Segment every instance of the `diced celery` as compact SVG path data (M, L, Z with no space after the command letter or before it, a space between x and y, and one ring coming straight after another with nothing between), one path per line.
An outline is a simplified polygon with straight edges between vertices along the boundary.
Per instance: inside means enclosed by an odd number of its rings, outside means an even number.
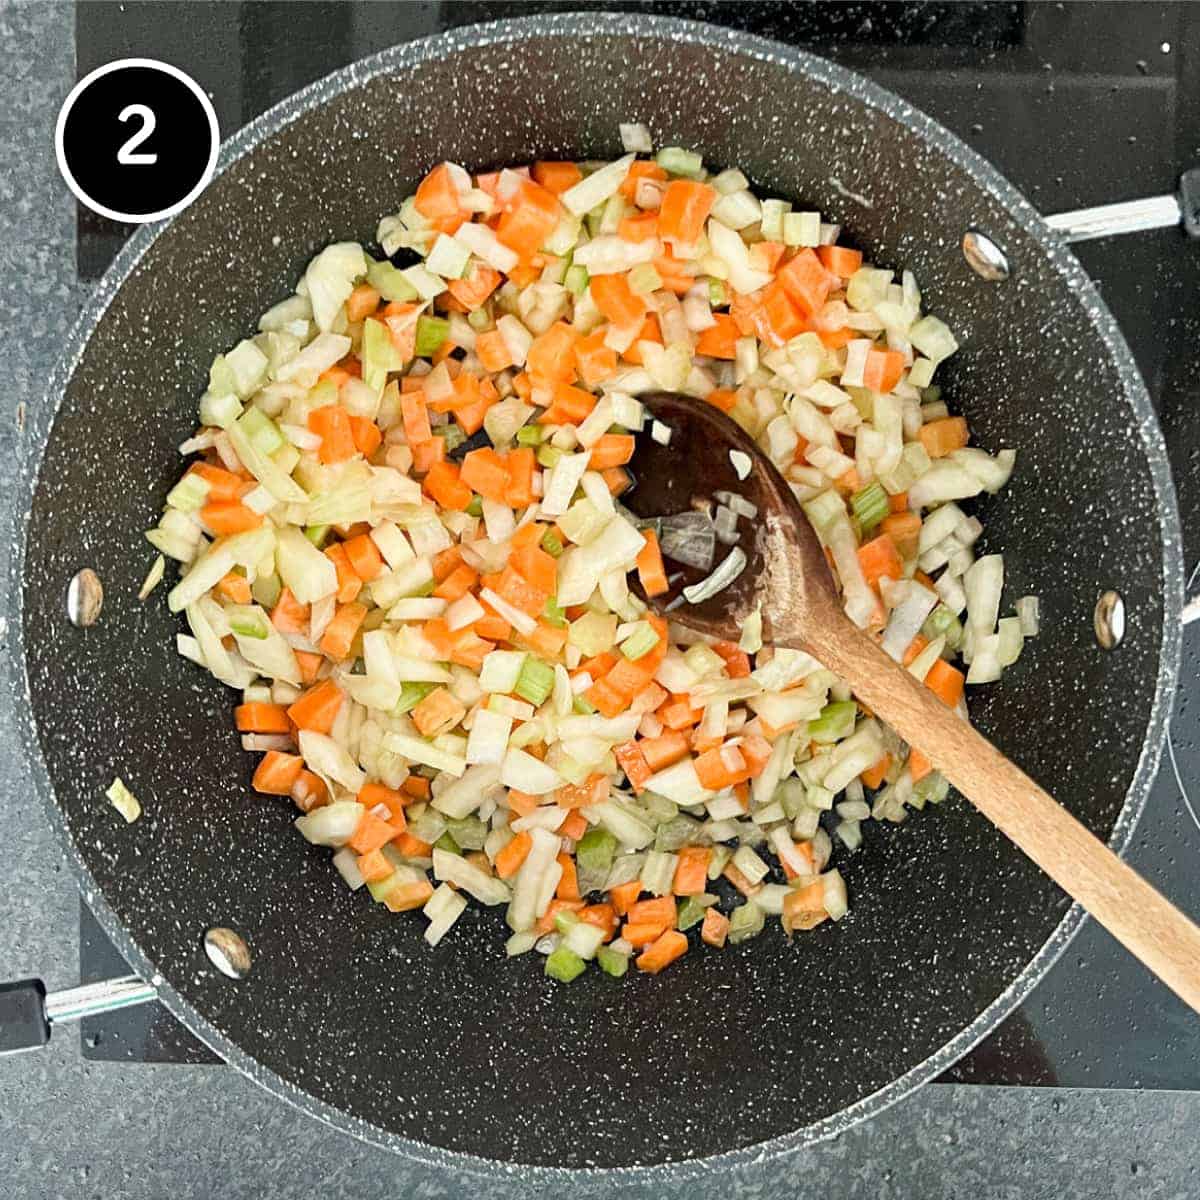
M264 575L257 575L255 581L251 586L252 596L255 601L267 609L273 608L277 602L282 589L282 585L279 576L274 572Z
M617 841L613 834L602 828L595 827L587 830L576 846L576 857L578 865L581 869L594 872L607 872L611 867L617 847Z
M449 424L442 427L441 436L445 444L445 450L448 455L467 440L467 436L458 424Z
M572 702L573 712L579 715L594 715L597 710L583 695L575 696Z
M721 280L709 276L707 281L708 287L708 295L710 306L714 309L725 305L728 301L725 283Z
M454 854L461 854L461 850L448 828L433 844L434 848Z
M395 871L394 872L382 879L367 881L367 888L373 899L378 903L382 903L386 895L397 882Z
M713 847L707 873L709 880L714 880L721 876L733 853L730 847L718 844Z
M636 294L647 295L662 288L663 282L659 274L651 263L640 263L629 272L628 280L631 291Z
M851 507L864 535L880 523L889 512L888 496L878 481L872 481L869 485L854 493L850 498Z
M487 826L478 816L468 816L460 819L447 819L447 835L451 837L459 849L469 851L483 850L488 830Z
M567 290L577 297L582 295L586 290L590 281L589 272L584 266L576 264L568 268L563 279L563 284Z
M182 512L189 513L197 511L205 505L210 485L200 474L188 471L171 490L166 497L167 505Z
M601 970L615 978L619 978L625 975L628 968L629 956L607 946L601 946L596 952L596 960Z
M689 896L682 899L677 908L676 928L681 931L685 931L702 921L708 908L717 901L715 897L705 893L700 896Z
M808 735L810 740L820 742L834 742L847 737L853 732L857 709L856 702L852 701L835 701L828 704L822 709L819 717L808 723Z
M472 498L465 511L470 516L478 518L483 516L483 497L475 493Z
M304 527L304 535L312 544L318 548L322 548L328 536L331 526L327 524L313 525Z
M621 651L625 658L631 661L636 661L655 649L660 640L659 634L648 621L642 621L637 623L635 630L620 644Z
M252 405L247 407L237 422L256 449L264 455L272 455L284 445L285 440L275 423L261 410Z
M928 641L933 641L945 635L947 647L957 649L962 642L963 626L957 616L945 604L939 604L927 618L922 628L922 634Z
M517 430L516 437L517 444L521 446L539 446L545 438L546 432L543 426L536 424L527 424Z
M566 628L568 624L564 610L560 607L553 597L547 599L543 611L542 617L547 623L556 628Z
M731 912L727 939L730 944L736 944L754 937L761 933L765 924L765 913L753 900L749 900L736 908Z
M431 692L441 685L430 682L416 682L406 681L401 684L400 698L392 712L396 715L401 715L410 711Z
M586 968L586 963L581 957L570 950L560 946L549 955L546 960L544 970L545 975L565 983L570 982L579 976Z
M548 444L541 444L537 450L537 460L540 465L546 468L553 468L564 455L564 452L558 448Z
M657 828L654 845L655 850L665 852L675 852L685 846L695 844L701 840L700 836L701 822L684 814L677 814L662 822Z
M541 549L555 558L560 557L564 550L564 546L559 538L552 528L547 528L541 540Z
M678 147L663 147L655 157L656 163L669 173L690 178L697 178L703 172L703 163L700 154Z
M447 319L422 315L417 320L415 339L415 354L419 357L427 357L435 353L445 341L449 333L449 323Z
M377 290L385 301L411 302L418 300L418 292L399 270L388 261L369 263L367 274L368 283Z
M528 655L524 662L514 690L517 695L528 702L537 706L545 702L553 690L554 678L553 667L532 655Z

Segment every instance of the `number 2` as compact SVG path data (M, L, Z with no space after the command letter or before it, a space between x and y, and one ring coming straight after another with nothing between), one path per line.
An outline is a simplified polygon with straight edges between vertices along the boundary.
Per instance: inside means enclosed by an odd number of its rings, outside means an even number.
M145 104L129 104L118 114L118 120L123 123L135 117L141 119L141 127L120 148L117 155L117 162L122 165L154 165L157 161L157 154L153 153L135 152L137 148L151 136L156 126L156 118L154 112Z

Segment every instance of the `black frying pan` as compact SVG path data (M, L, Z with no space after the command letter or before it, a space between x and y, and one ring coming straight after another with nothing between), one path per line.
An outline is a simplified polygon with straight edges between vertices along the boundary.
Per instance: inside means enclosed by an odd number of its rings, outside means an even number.
M691 954L665 975L615 981L592 971L567 989L542 978L540 957L504 960L501 914L474 908L434 952L421 941L422 922L395 916L344 889L322 852L294 836L288 804L256 795L228 713L233 697L174 654L175 623L160 598L139 606L134 597L150 558L140 532L156 521L213 354L245 334L264 307L289 292L308 257L331 239L366 239L432 164L448 156L478 170L536 158L615 156L618 120L647 120L658 144L695 146L709 163L741 166L760 190L820 206L879 264L911 267L964 344L941 380L985 448L1017 447L1018 472L1003 496L980 502L988 546L1006 552L1009 595L1040 594L1045 628L1001 685L974 692L973 713L982 730L1118 849L1126 844L1153 778L1177 666L1181 573L1177 518L1161 436L1127 347L1079 265L1016 192L947 132L862 78L796 51L713 27L656 19L589 15L503 23L402 47L331 77L261 118L228 146L209 191L164 230L136 236L95 294L50 391L53 421L32 484L17 634L29 685L22 723L37 785L102 925L171 1011L238 1069L314 1115L396 1151L463 1166L465 1157L566 1168L652 1166L725 1153L727 1163L833 1135L935 1076L989 1031L1027 994L1077 930L1080 912L964 803L868 831L863 849L839 861L852 897L850 916L787 944L778 928L723 954ZM200 946L205 929L231 925L250 944L254 969L238 984L213 971ZM67 582L85 564L97 570L108 596L99 623L84 631L65 620ZM959 243L976 226L1006 250L1012 278L987 283L964 262ZM1116 651L1102 652L1092 633L1097 597L1115 587L1125 598L1128 631ZM102 797L118 773L144 802L145 817L127 828Z

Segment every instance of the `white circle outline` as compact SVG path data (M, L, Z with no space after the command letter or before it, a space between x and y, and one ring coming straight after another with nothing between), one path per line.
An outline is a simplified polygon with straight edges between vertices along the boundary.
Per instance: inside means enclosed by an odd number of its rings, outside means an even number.
M78 81L68 94L59 111L55 131L55 154L60 173L72 194L88 208L107 218L125 223L148 224L173 216L181 211L197 198L213 177L220 147L220 132L215 110L208 96L194 79L172 64L149 58L123 58L100 66ZM100 204L85 193L68 167L64 152L64 138L66 121L79 95L95 80L124 67L138 67L161 71L183 83L199 99L207 119L211 136L210 154L204 171L198 182L184 198L169 207L150 214L126 214Z

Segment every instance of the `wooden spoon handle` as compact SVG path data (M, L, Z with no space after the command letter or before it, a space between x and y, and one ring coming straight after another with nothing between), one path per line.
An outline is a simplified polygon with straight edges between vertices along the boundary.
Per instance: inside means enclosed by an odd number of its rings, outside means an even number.
M921 749L937 769L1038 866L1195 1011L1200 1012L1200 929L995 747L849 622L823 630L821 640L802 646L847 682L857 697L910 744Z

